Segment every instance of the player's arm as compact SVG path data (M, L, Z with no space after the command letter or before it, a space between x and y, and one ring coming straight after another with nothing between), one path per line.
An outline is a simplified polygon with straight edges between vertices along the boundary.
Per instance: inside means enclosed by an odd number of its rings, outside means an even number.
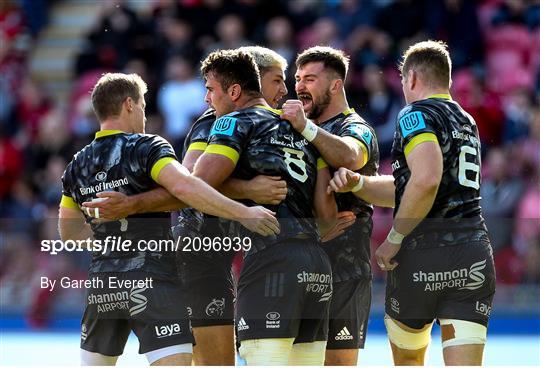
M316 185L314 195L314 204L313 204L315 215L319 225L319 229L322 236L332 229L336 223L337 219L337 205L333 194L327 192L327 189L331 176L330 172L325 162L320 158L317 165L318 167Z
M82 205L83 210L88 211L92 215L92 209L98 209L101 218L113 220L121 219L133 214L155 212L167 212L172 211L186 207L186 204L175 197L164 188L159 187L152 190L145 192L129 196L120 192L113 191L96 193L96 197L105 199L101 201L84 202Z
M278 177L260 175L250 180L243 180L229 177L219 186L219 191L226 196L233 199L249 199L259 204L279 204L285 197L287 193L287 189L286 182ZM199 158L204 152L208 144L202 141L198 141L190 144L183 159L182 164L191 172L193 172L194 167Z
M233 178L228 178L219 188L220 192L230 198L237 199L248 199L260 204L269 204L276 205L285 199L287 192L287 185L286 181L277 176L259 175L250 180L244 180Z
M203 180L195 175L190 175L188 170L175 160L170 160L161 168L155 179L158 184L162 186L181 201L194 208L202 212L219 217L238 221L250 230L257 232L263 235L267 235L279 233L279 225L272 212L261 207L247 207L222 195ZM224 171L216 172L216 178L220 178L227 169L223 167ZM216 183L220 179L207 178L212 183ZM201 156L202 162L208 162L208 160L203 160L205 155ZM194 174L198 173L197 172L198 163L195 167ZM221 161L218 157L215 161Z
M340 193L351 192L356 196L371 204L381 207L389 207L393 208L395 205L395 190L394 179L392 175L366 176L361 175L345 168L340 168L335 173L329 184L328 191L332 191Z
M411 173L410 179L406 185L399 209L394 219L394 228L399 234L407 235L424 219L431 209L437 194L438 188L441 181L443 169L443 161L441 149L436 142L429 141L421 143L417 146L406 156L407 164L410 169Z
M62 199L59 208L59 217L58 228L60 236L63 241L70 240L84 240L92 237L92 232L90 226L86 223L85 218L78 206L73 200L72 198L66 195L62 195Z
M352 137L348 136L341 137L330 133L317 126L306 118L301 101L297 100L287 100L282 108L283 110L282 118L288 120L295 129L306 137L317 149L326 162L332 167L336 168L343 167L353 170L358 170L366 164L367 149L363 143ZM306 126L311 132L315 139L309 139L305 134Z
M391 270L397 267L397 263L393 258L400 249L402 240L427 216L433 205L443 173L443 159L441 150L436 137L433 133L424 133L419 136L421 143L417 144L407 153L407 146L405 150L407 165L412 173L405 187L399 209L394 218L393 226L385 241L380 245L375 254L379 266L384 270Z
M141 213L174 211L186 207L186 204L176 198L164 188L160 187L149 191L129 196L119 192L106 192L98 193L97 197L105 199L103 201L95 202L83 202L83 209L90 208L97 208L100 212L100 217L114 220L124 218L130 215ZM183 160L182 165L192 172L197 159L201 156L207 146L206 142L199 141L191 143L187 150Z

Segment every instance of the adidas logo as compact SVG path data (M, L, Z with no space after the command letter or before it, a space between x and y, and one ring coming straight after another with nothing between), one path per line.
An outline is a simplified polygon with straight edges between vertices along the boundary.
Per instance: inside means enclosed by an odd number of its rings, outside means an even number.
M352 340L353 338L353 336L352 336L346 326L335 336L335 340Z
M249 329L249 325L247 325L243 317L239 320L237 328L238 331L240 331Z

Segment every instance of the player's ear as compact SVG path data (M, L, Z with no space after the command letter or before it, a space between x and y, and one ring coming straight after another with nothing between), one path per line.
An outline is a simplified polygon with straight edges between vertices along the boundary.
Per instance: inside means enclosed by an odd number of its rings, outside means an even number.
M241 94L241 86L238 84L234 84L229 87L229 94L232 100L235 101L239 99Z
M418 79L418 75L416 71L412 69L408 71L408 81L410 89L413 90L417 85Z
M331 83L330 90L332 94L336 94L337 93L343 88L344 84L342 79L334 79Z
M124 102L124 105L126 109L128 112L132 112L133 110L133 108L134 102L132 98L128 96Z

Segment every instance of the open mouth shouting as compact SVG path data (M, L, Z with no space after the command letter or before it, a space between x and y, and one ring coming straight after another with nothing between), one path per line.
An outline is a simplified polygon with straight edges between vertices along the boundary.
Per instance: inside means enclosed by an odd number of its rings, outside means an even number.
M310 93L301 93L299 94L298 95L298 99L302 102L304 109L304 111L307 111L311 109L313 103L313 99Z

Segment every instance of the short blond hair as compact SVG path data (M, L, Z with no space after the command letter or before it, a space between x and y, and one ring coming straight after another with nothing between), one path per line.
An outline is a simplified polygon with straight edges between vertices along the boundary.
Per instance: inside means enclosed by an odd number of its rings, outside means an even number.
M98 81L94 87L91 95L92 105L98 119L102 121L112 117L116 117L120 115L122 105L126 98L131 97L137 104L140 99L147 91L147 85L139 75L135 74L113 73L105 73Z
M251 54L255 61L259 69L261 76L266 73L269 69L273 67L277 67L284 71L287 69L288 64L285 58L276 52L268 48L263 47L259 46L243 46L238 49L239 51L243 51Z
M411 69L419 73L425 82L433 86L440 87L449 88L451 84L451 74L452 64L446 43L439 41L428 40L416 43L410 46L403 55L403 59L398 67L403 76L406 76Z

